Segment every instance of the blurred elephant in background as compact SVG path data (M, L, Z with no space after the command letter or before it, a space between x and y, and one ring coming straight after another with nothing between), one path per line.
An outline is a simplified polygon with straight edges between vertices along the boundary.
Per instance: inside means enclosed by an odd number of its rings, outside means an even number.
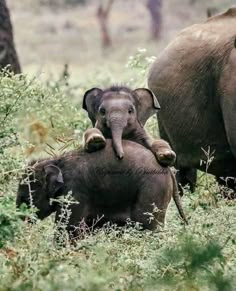
M181 31L159 56L150 69L148 79L148 86L158 98L162 109L157 115L161 137L167 140L177 155L176 165L179 170L178 177L183 183L190 182L192 191L194 191L196 179L196 168L206 172L206 164L199 161L209 159L211 154L215 157L207 167L207 172L215 175L218 181L224 183L225 177L231 177L227 185L235 189L236 165L236 6L223 13L215 16L202 23L194 25Z

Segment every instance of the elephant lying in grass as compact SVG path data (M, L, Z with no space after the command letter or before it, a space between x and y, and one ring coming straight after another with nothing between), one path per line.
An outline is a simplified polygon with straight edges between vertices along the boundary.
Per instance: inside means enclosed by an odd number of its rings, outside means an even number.
M61 213L61 208L60 204L54 201L50 204L50 199L54 199L60 196L65 196L71 191L73 197L80 203L71 205L71 215L67 224L67 230L72 237L77 237L77 232L74 227L78 227L83 220L88 226L92 226L95 220L100 216L99 225L100 226L109 221L120 225L124 225L127 219L141 223L143 228L151 230L156 229L159 223L164 224L167 208L171 198L173 197L181 217L187 223L181 204L177 189L176 180L170 169L159 165L151 151L136 143L129 141L123 141L123 146L126 158L122 160L118 160L114 154L111 140L107 140L105 148L93 153L88 153L82 150L69 152L59 157L43 160L33 163L30 167L32 173L24 175L19 185L16 202L18 208L23 203L29 206L32 204L38 209L37 214L38 218L43 219L50 215L51 213L56 212L56 222L58 221Z
M236 188L236 69L236 6L223 13L210 18L203 23L197 24L183 30L176 37L159 56L150 69L148 80L148 86L158 98L162 109L157 115L161 137L168 141L177 155L177 161L176 165L179 170L180 181L190 182L193 191L195 184L196 176L193 172L193 168L206 171L206 164L199 162L214 156L212 163L208 164L207 171L215 176L221 182L227 177L233 177L228 180L228 187Z

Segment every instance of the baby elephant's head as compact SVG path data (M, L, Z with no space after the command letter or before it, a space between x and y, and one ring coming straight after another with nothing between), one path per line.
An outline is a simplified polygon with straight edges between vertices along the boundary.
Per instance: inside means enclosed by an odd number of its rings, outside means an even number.
M143 88L132 90L126 87L112 87L104 90L97 88L92 88L85 93L83 101L83 107L88 113L88 115L94 126L95 126L102 131L106 138L112 138L113 140L114 147L119 158L123 158L123 150L121 141L123 136L125 139L131 132L140 126L144 126L148 118L161 108L154 94L149 89Z
M40 163L33 166L28 167L20 182L18 189L16 202L16 206L20 207L23 203L27 205L27 207L36 207L37 209L36 213L39 219L43 219L50 215L51 213L55 211L55 203L51 203L49 199L56 198L59 191L63 186L63 177L60 169L56 166L52 164L44 165L43 167Z

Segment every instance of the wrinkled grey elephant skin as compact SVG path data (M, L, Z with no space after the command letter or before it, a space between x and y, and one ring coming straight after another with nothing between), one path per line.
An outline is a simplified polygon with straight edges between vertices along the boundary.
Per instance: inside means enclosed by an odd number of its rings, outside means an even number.
M168 141L177 155L177 168L186 172L192 168L206 170L206 165L199 162L207 159L206 155L202 149L214 153L214 158L207 171L218 178L227 176L236 177L236 6L226 12L208 19L206 22L194 25L181 31L178 35L159 56L151 68L148 77L148 86L159 100L162 109L158 115L158 119L161 137Z
M108 221L120 225L124 225L127 219L141 223L144 229L155 230L159 223L163 224L165 219L166 210L172 196L182 218L186 221L178 194L176 181L174 176L169 168L160 166L153 155L149 150L138 144L130 141L123 141L123 146L127 158L121 161L116 158L113 151L111 140L107 140L107 144L105 148L97 152L91 153L87 153L83 151L72 151L58 158L43 160L31 165L31 173L28 177L30 181L30 183L25 180L27 176L25 173L19 186L16 203L18 207L23 203L30 206L30 201L29 188L33 192L31 193L33 204L38 210L37 214L40 219L44 219L52 213L56 211L56 223L59 219L60 213L60 205L56 202L50 203L51 198L55 199L59 196L66 196L69 191L72 191L73 197L80 202L71 206L72 213L68 223L68 230L72 237L77 236L71 229L75 226L79 226L82 219L90 227L98 217L103 218L98 222L101 225ZM146 213L153 213L155 218L150 221L150 216ZM153 212L154 204L160 211Z

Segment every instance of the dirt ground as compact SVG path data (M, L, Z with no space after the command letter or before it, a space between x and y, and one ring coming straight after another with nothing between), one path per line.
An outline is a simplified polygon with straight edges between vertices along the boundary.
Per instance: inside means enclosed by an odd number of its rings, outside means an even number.
M110 16L110 29L113 42L113 47L104 52L101 48L100 39L100 33L96 17L96 8L99 1L88 1L88 5L84 6L69 7L62 9L51 9L46 6L41 6L37 4L38 0L24 0L20 1L12 0L7 1L9 6L14 27L15 37L15 41L22 67L23 72L31 74L40 73L40 75L57 74L61 72L65 63L69 64L71 73L77 78L82 74L89 74L90 70L95 70L99 67L109 69L118 76L122 73L124 66L127 61L128 56L133 55L138 47L146 48L149 55L157 55L182 28L206 19L206 7L213 5L215 1L171 0L164 1L163 12L163 27L161 39L155 42L150 39L149 30L150 21L148 12L145 6L145 1L129 0L116 0L112 8ZM223 9L230 6L230 1L218 1Z

